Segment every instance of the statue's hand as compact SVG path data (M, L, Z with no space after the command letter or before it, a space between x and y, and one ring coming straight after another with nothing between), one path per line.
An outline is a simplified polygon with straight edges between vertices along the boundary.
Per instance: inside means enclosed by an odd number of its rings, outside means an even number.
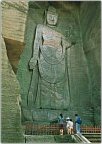
M37 60L33 58L32 57L29 63L29 65L30 69L34 69L37 63Z

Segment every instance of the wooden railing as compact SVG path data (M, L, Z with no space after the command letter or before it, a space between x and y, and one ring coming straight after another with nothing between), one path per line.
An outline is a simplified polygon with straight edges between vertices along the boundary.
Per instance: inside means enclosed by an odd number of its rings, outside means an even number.
M25 125L24 130L26 135L59 135L59 128L58 124L47 125L37 124L31 124L29 123ZM101 127L97 126L98 127L88 126L81 126L81 133L101 133ZM64 126L64 134L68 133L66 131L66 126ZM75 134L75 129L74 132Z
M37 124L39 125L35 124L26 124L25 129L25 134L30 135L58 135L59 133L59 126L55 124L51 125L45 125Z
M82 133L101 133L101 127L99 126L94 126L96 127L90 126L82 126L81 129Z

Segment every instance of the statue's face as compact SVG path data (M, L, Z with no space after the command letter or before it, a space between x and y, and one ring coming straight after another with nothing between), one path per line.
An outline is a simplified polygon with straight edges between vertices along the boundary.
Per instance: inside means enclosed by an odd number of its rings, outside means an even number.
M56 25L58 19L58 15L55 13L49 12L48 10L47 15L47 24L55 26L53 25Z

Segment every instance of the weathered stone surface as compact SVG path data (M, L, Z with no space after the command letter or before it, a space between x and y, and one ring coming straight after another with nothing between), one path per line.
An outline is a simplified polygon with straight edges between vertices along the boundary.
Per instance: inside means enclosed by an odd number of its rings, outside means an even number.
M15 73L16 74L18 66L19 60L20 60L20 56L23 50L24 46L24 42L17 41L12 39L4 38L5 44L6 44L7 54L9 60L13 70Z
M7 57L7 53L3 39L2 40L2 81L1 90L2 88L1 98L2 102L1 103L1 142L5 142L6 143L11 142L9 143L23 142L23 140L24 140L22 131L21 126L21 122L19 102L18 100L19 98L19 85L15 75L11 67Z
M3 0L2 3L2 8L3 6L2 11L2 31L3 37L15 40L22 42L24 42L24 37L25 28L26 16L27 18L28 3L26 1L22 0L23 1L18 0L12 1L14 0Z
M26 24L25 26L26 20L28 7L28 3L24 1L16 0L15 1L9 0L3 0L2 3L2 35L4 39L6 45L8 58L12 67L14 72L16 73L17 71L18 64L20 57L21 54L24 47L24 36L25 30Z
M26 32L25 29L25 25L27 13L22 16L21 12L12 12L18 10L14 8L8 9L3 10L3 37L4 35L7 50L3 53L3 62L2 67L3 71L2 92L2 142L22 142L21 132L19 137L15 130L15 126L19 132L20 128L18 123L20 119L18 109L18 105L15 105L16 101L16 96L18 96L18 90L17 86L16 79L9 63L10 62L15 73L18 72L17 75L19 80L20 86L20 91L22 102L22 112L21 114L22 118L22 122L35 120L35 118L40 119L41 115L43 120L46 120L50 114L49 120L58 116L61 111L65 117L70 116L74 121L74 114L77 113L82 117L83 121L83 125L100 125L100 63L100 3L94 2L81 2L80 15L79 14L79 2L67 2L49 2L56 7L59 14L59 21L57 27L52 29L63 34L66 38L77 42L75 46L70 50L68 50L68 61L70 88L71 103L71 107L67 110L47 110L35 109L33 104L27 107L27 96L31 78L32 71L29 68L28 64L32 56L33 47L32 47L35 34L36 27L39 23L43 24L44 12L48 5L47 1L41 2L30 1L29 4L29 11L26 26ZM9 61L4 55L7 51ZM6 131L9 129L12 131L11 134ZM24 37L24 31L25 33L25 40ZM44 99L46 100L45 105L48 99ZM34 80L36 81L37 76ZM16 134L17 137L15 137L15 132ZM18 66L19 59L20 62ZM17 19L15 18L17 15ZM6 15L9 14L9 16ZM10 82L13 81L13 83ZM45 91L46 94L46 88Z
M27 3L24 1L20 1L4 0L6 1L2 1L2 35L4 39L2 39L2 86L1 84L2 92L2 101L1 106L2 104L1 115L1 142L5 142L6 143L10 142L11 143L24 142L24 139L21 124L21 115L19 103L19 93L20 95L19 89L19 85L15 75L14 72L16 73L17 69L18 62L20 58L20 53L21 55L24 45L24 39L25 25L27 13ZM4 43L5 40L5 45Z
M91 89L89 73L87 62L84 52L83 47L83 43L81 35L80 23L79 18L79 8L72 4L73 9L69 9L69 6L64 12L64 7L58 7L57 10L58 14L59 12L59 17L58 24L56 28L55 27L52 29L62 34L66 37L66 40L76 41L77 42L75 46L68 50L68 55L67 59L68 65L68 71L69 79L66 79L67 81L69 80L70 96L71 100L70 104L70 108L67 110L62 110L63 108L61 105L61 109L57 110L44 109L40 109L36 110L35 108L36 106L32 103L32 99L31 101L31 105L27 106L27 96L29 88L32 72L29 68L28 65L30 60L32 56L33 47L33 43L35 36L35 32L37 24L43 24L43 16L44 12L47 7L45 4L45 7L44 7L40 5L40 8L36 6L36 8L32 6L29 10L27 22L27 30L25 34L25 38L26 44L23 53L22 53L19 65L18 70L17 76L19 80L21 89L21 93L22 105L21 103L22 109L22 116L23 122L30 119L34 120L34 117L37 117L40 122L40 117L37 111L38 111L45 116L47 112L47 117L49 117L49 115L53 118L58 115L62 111L66 118L67 114L68 115L74 119L74 115L75 113L79 113L82 117L83 120L84 118L84 124L92 125L93 123L93 114L91 106ZM50 86L48 90L47 89L46 84L44 84L45 88L43 92L43 96L47 95L45 96L47 97L43 99L43 104L48 105L48 101L50 101L49 94L45 95L48 91L50 94ZM34 81L36 86L37 80L37 76L39 75L36 75ZM33 96L31 92L30 94L33 99ZM52 98L53 104L54 102L54 98ZM35 68L35 75L36 73L37 72ZM66 105L68 104L66 101ZM36 88L35 85L34 88Z
M101 96L100 98L101 92L101 53L100 55L101 49L101 7L100 2L94 1L96 2L83 2L80 8L80 19L81 29L82 33L83 47L85 54L88 66L90 82L91 92L91 105L93 113L93 124L95 125L99 125L101 120L100 121L101 109Z

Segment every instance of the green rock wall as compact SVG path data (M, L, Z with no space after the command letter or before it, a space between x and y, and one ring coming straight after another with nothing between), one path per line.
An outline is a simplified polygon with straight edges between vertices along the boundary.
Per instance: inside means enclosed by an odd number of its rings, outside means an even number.
M2 99L1 108L1 142L6 143L14 143L23 142L24 138L22 134L21 123L20 119L22 119L22 123L29 121L33 121L35 117L39 117L38 118L42 124L42 118L44 121L47 117L49 112L53 119L58 116L62 112L66 118L66 116L70 116L74 121L74 114L77 113L81 116L83 121L82 125L100 125L100 119L101 101L100 90L101 80L100 51L100 45L101 41L100 36L100 2L81 2L80 8L72 4L70 10L67 4L67 9L60 7L56 8L59 15L59 18L57 27L55 30L65 35L68 40L72 41L76 41L76 45L71 48L68 52L68 66L70 97L71 98L70 107L66 110L59 110L44 110L34 109L34 106L28 107L27 104L27 97L32 71L29 70L28 63L32 55L33 43L36 27L38 23L42 24L44 20L44 11L48 6L48 2L41 3L41 5L39 1L40 7L33 2L29 2L29 10L25 34L25 48L20 58L20 62L18 68L17 77L19 81L19 84L7 58L4 42L2 44L2 84L1 88L2 90L1 101ZM19 95L19 85L20 83L21 107L21 113L20 108L17 99ZM47 102L47 98L45 102Z
M24 142L23 133L21 127L21 123L20 118L21 120L20 113L20 108L18 103L19 93L19 85L15 75L9 62L7 56L6 51L7 53L6 48L3 39L2 40L2 76L1 81L2 79L1 90L1 101L2 99L1 106L1 142L4 143L15 143Z
M48 3L46 2L45 2L39 6L33 2L29 2L29 10L25 35L25 48L21 56L21 57L18 69L17 76L20 84L21 90L20 92L22 101L21 102L21 106L22 122L29 121L33 121L36 116L38 121L48 120L48 115L51 115L52 120L53 119L58 116L61 112L63 113L65 117L70 116L73 120L74 118L74 114L77 113L81 116L83 120L83 124L88 125L93 125L94 118L94 114L92 104L92 91L94 92L92 89L92 82L90 76L90 70L88 60L88 54L86 58L85 47L83 40L84 40L82 33L84 33L83 32L81 20L81 13L79 16L79 7L74 5L72 2L72 9L70 9L64 10L63 6L61 7L56 8L59 15L58 23L56 28L54 29L57 31L61 33L65 36L68 41L76 41L76 45L69 49L67 55L68 55L67 60L68 65L69 85L70 93L69 95L71 99L70 103L70 107L66 110L63 110L63 106L62 105L61 110L44 110L34 109L34 106L27 107L27 97L32 73L29 69L28 65L29 61L32 56L33 45L35 34L35 32L37 24L43 24L44 18L44 10L48 7ZM84 10L88 7L88 3L85 9L84 5L81 9ZM46 104L49 98L49 94L48 97L45 102L45 104ZM90 13L91 9L91 8L87 9ZM39 118L42 117L42 120ZM93 57L92 53L91 56Z
M101 49L100 50L101 46L101 7L100 3L102 2L98 2L94 1L96 2L83 2L80 8L80 20L82 36L83 44L84 53L87 60L88 67L89 71L90 83L92 96L91 97L91 104L93 111L93 116L94 118L93 123L96 125L100 125L101 112L101 89L100 91L101 85L101 53L100 55Z

